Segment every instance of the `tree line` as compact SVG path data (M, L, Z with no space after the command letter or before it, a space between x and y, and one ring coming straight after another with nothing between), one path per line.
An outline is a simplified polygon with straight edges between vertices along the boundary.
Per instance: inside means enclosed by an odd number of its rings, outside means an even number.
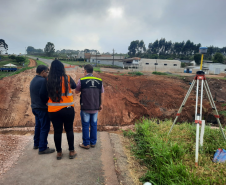
M161 40L156 40L155 42L151 43L148 44L148 48L146 48L146 47L143 40L139 41L139 40L132 41L129 46L128 49L128 53L129 57L135 57L148 58L155 59L159 58L164 59L170 59L191 60L195 60L197 64L198 62L199 64L199 59L201 59L201 55L199 53L199 48L202 46L201 43L196 44L190 40L179 42L166 41L165 37L160 39ZM206 60L213 60L214 62L218 62L223 63L224 59L224 57L226 54L226 47L218 48L220 47L209 46L207 52L204 56L205 61Z
M45 50L39 49L35 49L34 47L30 46L28 46L26 50L27 52L27 54L46 54L48 56L52 56L55 52L55 47L53 43L49 42L48 41L44 49Z

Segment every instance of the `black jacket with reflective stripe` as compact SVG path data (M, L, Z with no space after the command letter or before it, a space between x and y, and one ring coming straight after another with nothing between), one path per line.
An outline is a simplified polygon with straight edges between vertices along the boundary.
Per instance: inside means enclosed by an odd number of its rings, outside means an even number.
M81 85L81 91L80 100L81 110L99 110L101 103L101 97L102 83L102 79L91 76L87 76L80 79Z

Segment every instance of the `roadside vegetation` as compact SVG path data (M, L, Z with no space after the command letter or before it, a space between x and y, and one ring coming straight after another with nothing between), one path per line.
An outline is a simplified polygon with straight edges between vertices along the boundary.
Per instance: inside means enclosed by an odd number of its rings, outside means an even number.
M97 72L101 72L100 68L99 67L95 67L94 66L93 71Z
M159 75L169 75L166 73L160 72L154 71L156 72L152 72L152 74Z
M139 76L143 75L143 73L136 71L138 72L128 72L129 75L135 76Z
M7 72L1 71L0 74L0 79L1 79L8 76L12 76L16 74L18 74L26 70L28 70L36 67L28 67L28 66L30 62L28 58L24 57L23 56L24 60L18 60L21 62L19 62L15 59L18 57L10 57L10 58L7 56L1 56L0 64L0 68L1 67L9 63L16 65L18 69L16 70L18 71ZM39 65L48 65L39 60L35 60L38 66Z
M226 118L226 111L220 111L219 113L220 115L224 115Z
M212 159L215 152L218 148L225 148L226 146L219 129L212 129L206 125L204 139L204 145L199 154L199 166L195 168L195 150L196 130L196 126L190 124L184 123L180 125L175 125L168 138L167 136L173 121L164 121L164 122L153 120L144 119L135 125L135 130L124 131L124 136L129 138L131 145L127 147L131 150L131 155L135 156L136 160L143 166L149 170L140 178L140 182L150 182L155 185L176 184L190 185L197 184L195 185L208 184L226 184L226 163L213 163Z

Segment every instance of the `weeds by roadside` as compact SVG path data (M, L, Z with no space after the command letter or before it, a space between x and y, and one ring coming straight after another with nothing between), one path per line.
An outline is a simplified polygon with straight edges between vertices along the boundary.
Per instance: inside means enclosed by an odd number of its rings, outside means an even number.
M198 184L226 184L226 173L225 169L226 165L225 163L219 164L212 162L213 155L217 148L225 148L226 146L223 140L222 135L218 129L212 129L209 127L205 127L204 145L199 157L199 166L197 169L194 164L195 154L196 127L185 123L180 125L176 125L169 137L167 137L172 121L159 122L161 123L156 125L156 120L151 120L143 119L140 123L136 124L135 131L124 131L124 136L130 138L131 142L131 151L136 158L140 163L148 168L147 173L139 181L146 182L148 181L154 184L162 185L179 184Z
M159 72L155 72L157 71L153 72L152 73L152 74L159 75L169 75L167 73Z
M144 74L140 72L139 72L128 72L128 74L133 75L140 76Z
M93 71L97 72L101 72L100 68L96 67L95 68L94 66Z
M220 111L219 114L224 115L226 118L226 111Z

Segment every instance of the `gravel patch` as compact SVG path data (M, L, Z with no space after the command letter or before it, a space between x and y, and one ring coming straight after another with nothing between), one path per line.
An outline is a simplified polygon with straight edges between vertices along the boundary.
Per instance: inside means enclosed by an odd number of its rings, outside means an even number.
M7 135L1 135L0 133L0 180L6 172L7 171L12 167L17 164L17 161L20 155L23 155L23 150L28 142L29 141L33 138L30 136L25 136Z

